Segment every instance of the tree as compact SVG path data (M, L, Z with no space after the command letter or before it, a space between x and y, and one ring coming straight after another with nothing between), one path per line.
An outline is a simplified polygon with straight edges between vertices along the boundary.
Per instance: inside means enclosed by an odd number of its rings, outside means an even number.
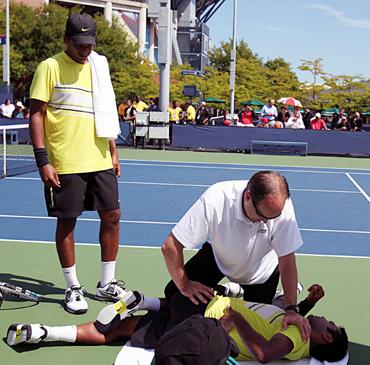
M269 82L270 96L276 99L289 96L299 99L301 95L300 88L300 84L297 77L295 73L291 71L291 65L282 58L280 57L275 59L267 61L265 65L267 69L267 75Z
M123 68L116 72L112 73L112 83L115 90L117 99L130 98L134 98L137 94L143 99L156 96L159 94L159 81L157 68L147 61L143 61L135 66L136 67Z
M318 78L327 75L323 70L322 58L318 58L313 60L309 60L301 59L302 63L298 68L299 70L310 72L313 78L313 84L305 86L303 83L302 87L302 91L305 91L308 96L310 97L312 104L316 104L315 103L317 96L317 94L323 90L323 86L318 84Z
M64 46L63 38L65 29L65 24L69 9L53 4L40 8L35 8L20 4L12 4L10 8L10 58L11 82L15 88L15 95L19 98L27 95L34 72L39 62L63 50ZM102 15L95 15L97 26L97 43L96 50L107 57L111 72L123 74L135 70L137 78L145 72L147 65L142 65L142 60L136 56L137 45L129 39L126 32L119 26L118 21L114 18L111 27ZM151 77L135 79L137 83L148 83L149 89ZM2 11L0 17L0 27L5 29L5 17ZM71 12L79 12L81 8L75 7ZM120 83L116 81L114 88Z
M354 111L362 110L361 106L366 108L370 95L370 84L364 80L363 76L337 75L339 76L323 77L328 88L327 92L323 93L323 97L329 106L338 106L347 110Z

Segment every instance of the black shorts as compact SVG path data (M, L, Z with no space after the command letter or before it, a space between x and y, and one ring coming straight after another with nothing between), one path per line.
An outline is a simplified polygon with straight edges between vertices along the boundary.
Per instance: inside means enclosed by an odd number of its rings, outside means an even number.
M45 200L49 216L63 218L74 218L79 216L86 210L109 211L119 209L119 205L118 182L113 169L86 173L68 174L62 174L58 176L61 184L61 188L53 188L46 186L44 188Z
M154 348L162 335L186 319L196 314L204 315L207 305L201 302L197 306L186 297L182 296L180 292L176 292L171 298L169 304L169 310L167 311L162 310L155 312L150 311L140 319L131 338L131 343L133 347L150 348Z

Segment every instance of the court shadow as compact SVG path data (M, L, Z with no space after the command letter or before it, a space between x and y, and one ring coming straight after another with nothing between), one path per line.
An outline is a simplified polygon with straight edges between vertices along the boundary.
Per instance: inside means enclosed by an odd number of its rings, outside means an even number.
M0 281L5 282L12 285L18 286L36 293L41 296L42 296L41 300L42 302L51 303L63 304L63 300L59 299L52 298L48 298L47 295L55 295L62 294L64 297L64 289L62 288L56 287L54 283L42 280L24 276L8 273L0 273ZM4 300L8 302L21 303L22 302L22 306L17 306L13 308L1 308L4 310L19 309L32 306L37 305L37 303L28 302L27 304L23 305L26 302L14 296L4 294Z
M352 365L367 364L369 363L370 355L370 346L368 346L360 344L350 342L349 345L349 351L350 357L348 365Z
M47 295L62 295L64 299L65 289L63 288L56 287L54 283L42 280L24 276L8 273L0 273L0 282L5 282L13 285L18 286L36 293L42 297L40 301L46 303L56 303L64 306L64 300L62 299L48 298ZM4 294L4 299L8 302L20 302L25 303L22 300L13 296ZM90 293L86 292L85 297L96 301L95 294ZM28 307L36 304L33 304L20 307L22 308ZM18 309L17 308L13 308L1 309L3 310Z

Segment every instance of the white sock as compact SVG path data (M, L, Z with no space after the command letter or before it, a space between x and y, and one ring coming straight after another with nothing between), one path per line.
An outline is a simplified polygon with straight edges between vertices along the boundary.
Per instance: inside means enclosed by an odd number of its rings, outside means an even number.
M67 288L74 286L80 286L80 284L77 278L76 267L76 265L71 266L73 267L66 268L62 268L64 276L67 286Z
M159 298L148 298L144 296L144 300L142 305L140 309L143 310L159 311L161 302Z
M73 343L76 342L77 334L77 326L73 325L69 326L43 326L47 331L47 336L44 340L45 342L56 341L60 341Z
M101 262L101 268L100 283L101 287L105 286L111 282L115 277L115 271L116 261L111 261L107 262Z

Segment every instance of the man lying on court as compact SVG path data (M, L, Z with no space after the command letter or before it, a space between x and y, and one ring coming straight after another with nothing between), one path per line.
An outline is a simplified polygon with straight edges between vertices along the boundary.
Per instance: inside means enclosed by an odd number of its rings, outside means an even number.
M143 316L127 316L137 310L143 309L142 305L144 298L141 293L134 291L129 293L121 301L107 306L98 314L97 321L75 326L54 327L37 324L14 324L9 327L7 335L7 342L11 347L23 343L34 343L56 341L84 344L98 345L109 344L118 340L131 339L132 346L154 349L161 335L196 313L218 320L239 348L238 360L256 360L265 363L281 359L296 360L311 356L321 361L339 361L346 356L348 345L348 340L345 329L322 317L310 315L308 319L311 330L308 342L303 341L296 325L289 325L286 329L282 330L282 322L285 311L273 305L247 302L237 298L232 298L215 295L209 303L196 305L178 292L172 297L168 307L157 312L151 311ZM309 295L298 305L302 315L306 314L324 294L322 287L315 283L308 289Z

